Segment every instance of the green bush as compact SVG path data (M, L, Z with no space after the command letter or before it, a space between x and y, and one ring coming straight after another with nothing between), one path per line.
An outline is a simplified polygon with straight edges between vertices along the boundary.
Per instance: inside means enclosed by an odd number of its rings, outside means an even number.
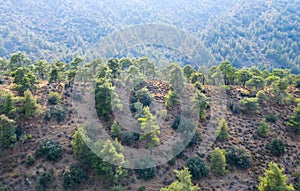
M226 161L230 164L240 169L247 169L251 167L253 163L252 161L252 157L250 153L244 148L235 146L229 148L226 154Z
M277 156L280 156L284 154L285 150L285 144L283 140L279 139L274 139L268 144L267 148L271 151L271 153Z
M137 191L145 191L146 189L146 187L144 186L140 186L142 187L139 187Z
M86 181L86 177L87 178L84 172L79 166L75 165L71 165L71 167L67 170L64 173L64 177L63 186L66 188L73 188L85 181Z
M41 143L40 143L39 147L36 151L35 153L35 157L40 157L45 155L47 159L48 160L52 161L56 161L57 159L61 157L62 153L62 148L59 142L54 141L50 140L48 140Z
M116 138L120 137L122 133L121 127L117 121L115 120L113 123L112 127L111 125L111 132L113 137Z
M30 154L28 155L27 156L26 164L31 166L32 165L34 164L36 160L34 156Z
M189 158L187 161L187 166L191 173L193 179L199 179L203 177L206 177L209 173L209 168L207 166L200 158L196 157L194 158Z
M270 127L268 123L266 123L266 119L263 119L260 123L258 128L257 131L258 136L265 137L269 132Z
M132 145L135 141L139 140L139 134L133 132L125 131L126 132L122 132L121 140L123 144L128 145Z
M174 130L177 130L180 123L180 115L179 115L177 116L176 116L171 126Z
M210 156L210 161L211 165L210 167L211 171L217 173L221 175L225 175L227 172L226 168L225 170L226 164L226 154L225 150L221 149L217 147L218 148L215 148L213 152L212 152Z
M228 126L225 118L222 118L219 122L218 126L217 135L218 133L217 140L222 141L226 141L224 140L228 139L229 136L228 131Z
M39 184L45 188L46 188L50 185L53 180L53 175L49 173L45 172L45 174L44 172L40 178L39 183Z
M243 113L248 114L255 113L253 112L257 111L258 107L258 99L256 98L244 98L244 99L240 101L240 102L242 109Z
M60 103L62 98L62 96L57 92L53 92L53 91L49 93L48 98L48 103L52 105L56 105Z
M152 158L148 157L143 159L142 159L136 162L135 166L136 170L135 170L139 177L145 180L148 180L154 178L156 174L156 164L154 160ZM152 166L149 168L145 168L147 165L147 167Z
M263 90L259 90L256 95L256 97L258 100L259 104L261 104L267 100L267 98Z
M16 134L16 123L14 120L10 119L4 115L0 115L0 148L3 147L7 147L14 143L16 140L17 139Z
M44 114L44 120L49 121L50 121L52 117L54 117L58 123L59 122L60 122L64 120L67 114L67 110L61 105L56 105L52 107L47 109Z
M277 116L273 113L270 113L266 114L264 118L269 122L274 123L277 121Z

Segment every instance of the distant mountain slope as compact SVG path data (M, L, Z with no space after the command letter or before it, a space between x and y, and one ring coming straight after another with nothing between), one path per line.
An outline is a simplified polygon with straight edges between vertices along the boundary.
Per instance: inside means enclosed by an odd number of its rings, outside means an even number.
M147 23L157 23L171 25L187 31L203 40L205 44L215 57L217 61L228 59L237 66L244 66L257 65L267 68L271 66L292 68L294 72L299 72L300 58L300 44L298 40L300 36L300 16L296 10L300 10L300 0L266 1L258 0L250 1L236 0L232 1L226 0L209 1L179 0L174 1L168 0L147 0L143 1L137 0L128 1L122 0L68 0L64 1L58 0L47 1L43 0L29 1L8 0L0 2L0 56L9 57L11 53L18 51L26 52L30 57L39 59L44 58L50 61L57 59L69 61L76 55L84 55L86 50L98 43L102 38L114 31L133 25Z

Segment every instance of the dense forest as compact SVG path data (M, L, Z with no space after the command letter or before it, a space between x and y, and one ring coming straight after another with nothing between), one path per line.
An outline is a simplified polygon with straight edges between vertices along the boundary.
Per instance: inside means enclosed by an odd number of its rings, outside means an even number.
M237 69L228 61L223 61L217 66L213 66L207 70L196 69L190 65L173 63L161 68L156 66L153 61L146 57L140 58L111 58L107 62L100 59L87 62L80 58L75 58L69 63L58 61L50 63L44 60L31 61L27 56L21 53L15 53L7 60L1 59L0 102L0 161L1 167L0 185L1 190L91 190L89 189L116 191L132 190L136 191L149 190L173 191L214 189L219 190L241 189L262 191L273 190L300 190L299 177L300 91L300 76L286 69L261 70L254 66L249 68ZM96 114L91 113L93 107ZM135 149L138 153L130 153Z
M283 68L291 68L293 73L299 73L300 60L299 55L299 16L298 12L300 4L299 0L271 1L244 1L240 0L230 1L184 1L180 0L174 1L158 1L154 0L144 1L124 1L120 0L106 1L81 0L77 1L63 1L55 0L50 2L42 0L21 2L14 0L0 2L1 13L0 18L0 56L9 57L12 52L20 51L25 53L32 59L46 59L50 61L60 60L70 63L75 56L85 56L88 50L111 33L130 26L141 24L165 24L185 30L203 41L206 47L216 59L215 65L224 60L228 60L235 66L239 68L246 66L257 66L262 69Z

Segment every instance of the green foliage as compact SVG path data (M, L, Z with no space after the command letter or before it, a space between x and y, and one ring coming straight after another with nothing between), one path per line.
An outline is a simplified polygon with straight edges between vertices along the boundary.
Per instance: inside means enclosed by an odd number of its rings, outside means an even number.
M43 60L36 60L35 62L34 60L33 67L33 71L37 77L39 79L40 79L44 80L48 78L50 71L50 64Z
M294 133L298 135L300 134L300 102L295 108L292 115L290 117L288 123L287 121L287 125L291 127L291 131Z
M28 67L31 63L31 62L27 56L23 53L19 52L12 54L10 58L10 61L8 66L9 66L10 71L14 71L21 67Z
M225 150L221 150L222 149L218 148L219 147L215 148L213 152L212 152L210 156L210 161L211 165L210 167L211 171L216 173L220 175L225 175L227 172L226 168L225 170L226 164L226 154Z
M58 123L59 122L60 122L64 120L66 116L67 112L67 110L61 105L55 105L55 106L48 108L45 113L44 118L46 121L50 121L52 117L54 117Z
M121 127L117 121L115 120L113 123L112 127L111 125L111 132L113 137L116 138L121 136L122 132Z
M62 96L57 92L55 92L51 91L48 96L48 103L52 105L56 105L60 103L62 99Z
M191 75L195 72L195 69L190 65L188 64L184 66L183 71L184 74L187 79L190 79Z
M64 188L73 188L82 183L83 182L85 182L87 178L84 172L79 166L73 164L69 167L71 168L66 169L64 173L64 177L63 184Z
M267 121L273 123L275 123L277 120L277 116L273 113L269 113L264 116L264 117L266 120Z
M119 61L117 59L113 58L112 58L108 61L107 65L111 71L113 79L114 78L116 78L120 73L120 68Z
M174 130L177 130L179 126L180 122L180 120L181 116L179 115L177 116L176 116L171 126Z
M150 106L153 100L153 99L150 93L146 87L145 87L143 88L142 88L139 90L135 92L136 96L138 99L138 101L142 103L144 107L145 106Z
M179 104L180 104L180 102L178 94L175 93L175 91L169 90L167 95L165 97L166 101L165 104L169 109L170 107L170 109Z
M186 167L185 166L182 170L178 171L179 170L174 170L175 173L178 180L177 180L170 184L167 188L163 188L159 191L195 191L199 190L199 189L198 185L193 185L191 178L192 175L190 173L188 168Z
M260 123L258 128L257 131L258 136L265 137L267 136L265 135L268 135L270 128L269 124L266 122L266 119L263 119Z
M108 121L109 120L112 109L111 99L113 98L111 97L112 91L112 87L111 82L105 79L99 79L97 82L95 91L96 109L98 115L104 117L104 119Z
M253 165L252 158L251 154L244 148L242 147L232 146L234 147L229 148L226 154L226 161L230 164L240 169L247 169L251 167Z
M251 79L246 82L246 87L250 88L251 92L255 92L255 93L260 90L262 90L264 88L266 84L264 79L260 76L253 76Z
M35 153L35 157L41 157L45 155L47 160L51 161L55 161L57 160L61 157L62 153L62 147L59 142L54 141L50 140L48 140L40 143L39 147L36 151Z
M234 72L235 72L233 67L229 61L223 61L223 63L222 61L218 67L218 69L222 72L224 81L224 84L227 85L233 84L234 78Z
M24 95L24 93L27 89L28 90L32 91L36 89L36 87L35 85L37 82L35 75L29 70L27 68L21 67L19 68L13 72L12 71L12 75L14 78L14 87L18 92L19 95Z
M135 166L136 170L135 170L139 177L144 179L145 180L149 180L155 177L156 173L156 165L155 161L151 158L149 157L147 157L135 162ZM145 167L149 167L150 168L145 168Z
M7 90L0 90L0 114L4 114L9 117L14 119L17 118L17 114L18 110L16 106L16 102L17 103L19 99L18 97L14 97L14 95L11 91Z
M245 86L247 81L251 79L252 75L248 69L241 69L235 72L235 78L238 84L241 84L244 88Z
M32 117L36 117L41 114L41 107L37 102L37 100L28 89L24 93L24 98L22 98L22 106L20 110L22 116L27 119Z
M187 166L191 173L193 179L197 179L196 180L207 176L209 173L209 168L207 166L200 158L196 157L194 158L189 158L187 161Z
M10 119L4 115L0 115L0 148L3 147L7 147L9 146L16 141L16 123L14 120Z
M45 188L46 188L50 185L53 180L53 175L49 173L45 172L45 174L44 172L40 178L39 183L39 184Z
M282 173L284 169L280 169L276 163L272 162L271 161L268 165L269 167L270 168L265 171L264 176L259 176L259 181L258 190L261 191L268 191L272 190L277 191L293 191L294 189L293 185L288 185L286 182L287 176Z
M195 94L192 98L192 101L193 107L197 112L198 110L199 116L199 118L203 120L204 119L206 118L206 110L208 106L208 101L206 95L198 91L197 90Z
M123 144L128 145L132 145L135 141L139 140L139 135L133 132L126 131L122 133L121 140Z
M243 113L248 114L255 113L253 112L257 111L259 103L258 105L258 99L256 98L244 98L244 99L240 101L240 102L242 109Z
M181 68L178 64L173 64L173 66L170 72L170 83L172 88L177 95L181 95L183 92L185 83L185 79L183 75L183 72Z
M267 147L271 152L273 154L277 156L280 156L284 154L285 152L285 144L283 140L279 139L272 139L272 140L267 146Z
M217 139L221 141L226 141L224 140L228 139L229 135L228 132L228 128L227 123L225 118L223 118L219 121L217 133L218 134Z
M259 90L256 95L257 100L258 98L258 103L261 104L263 104L267 99L267 98L263 90Z
M287 92L287 88L289 84L289 79L285 78L283 79L279 79L273 82L271 86L270 93L271 100L276 103L280 105L290 104L293 98L293 96Z
M158 136L160 133L160 128L156 123L156 117L151 114L149 107L144 107L144 116L143 118L139 118L138 121L141 122L141 126L140 127L143 133L140 137L140 140L142 140L146 139L147 141L147 146L148 148L152 148L160 143Z
M36 160L34 156L32 154L28 154L27 157L26 164L31 166L32 165L34 164Z

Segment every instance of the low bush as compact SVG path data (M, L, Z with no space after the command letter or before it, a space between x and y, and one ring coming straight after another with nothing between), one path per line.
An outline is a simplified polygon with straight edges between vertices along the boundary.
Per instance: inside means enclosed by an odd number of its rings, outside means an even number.
M283 140L279 139L274 139L268 144L267 148L271 151L271 153L277 156L280 156L284 154L285 152L285 144Z
M200 158L196 157L194 158L189 158L187 161L187 166L191 173L193 179L199 179L203 177L206 177L209 173L209 168L207 166Z
M240 169L246 169L250 168L253 164L252 158L251 154L244 148L235 146L230 148L229 148L226 154L226 161L230 164Z
M61 157L62 153L62 148L59 142L48 140L41 143L40 143L39 147L36 151L35 153L35 157L41 157L45 155L47 159L48 160L52 161L56 161L57 159Z
M62 99L62 96L57 92L53 92L53 91L49 93L48 98L48 103L52 105L56 105L60 103Z

